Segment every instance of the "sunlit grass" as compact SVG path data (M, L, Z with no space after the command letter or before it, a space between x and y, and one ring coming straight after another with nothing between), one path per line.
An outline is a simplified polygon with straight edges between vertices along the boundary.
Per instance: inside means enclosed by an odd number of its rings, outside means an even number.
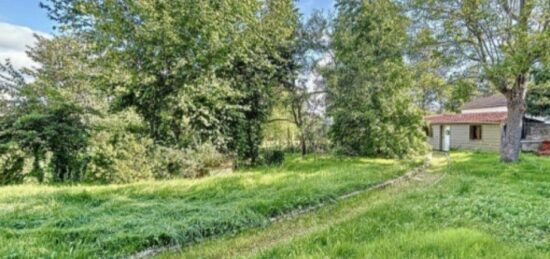
M5 187L0 188L0 257L114 257L127 256L154 246L186 245L214 237L231 235L247 229L269 225L269 218L297 209L330 201L340 195L368 187L406 172L419 163L380 159L338 158L327 156L311 156L304 159L298 156L290 156L282 167L267 167L244 170L229 174L194 180L178 180L104 186L41 186L29 185Z
M281 222L260 230L249 231L235 237L225 237L186 248L181 251L165 253L159 256L165 258L218 258L241 257L280 258L550 258L550 159L523 154L520 164L500 164L498 155L492 153L454 152L451 156L451 167L443 156L435 156L430 169L426 174L406 183L383 190L366 193L348 200L342 201L307 215Z

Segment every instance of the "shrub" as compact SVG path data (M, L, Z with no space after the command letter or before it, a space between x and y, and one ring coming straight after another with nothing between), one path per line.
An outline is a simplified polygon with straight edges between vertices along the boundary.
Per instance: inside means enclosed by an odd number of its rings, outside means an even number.
M205 144L193 149L179 149L166 147L154 144L151 139L126 132L112 135L107 132L101 132L94 136L89 152L89 159L86 172L86 178L88 182L114 183L128 183L143 180L157 179L190 178L202 177L209 174L210 170L221 166L227 159L216 150L212 144Z
M282 150L278 149L267 149L269 150L265 150L264 153L263 160L264 158L264 163L268 165L280 165L284 162L285 154Z
M0 156L0 186L2 185L15 184L22 183L26 175L23 169L25 165L25 154L12 145L2 147L2 153Z
M21 108L9 115L0 117L0 146L17 145L19 151L24 152L25 156L10 162L9 169L22 171L21 159L32 158L33 162L33 167L31 175L36 176L39 182L44 182L46 172L41 164L46 162L51 174L51 179L56 182L75 181L81 180L81 156L88 142L88 128L83 122L81 109L75 105L69 104L53 105L48 106L39 105L26 109Z
M190 152L200 164L204 167L208 169L212 169L217 168L223 165L228 159L216 149L214 145L210 143L207 143L199 146L195 149Z
M152 140L147 138L141 137L128 132L118 132L102 131L96 133L91 140L88 150L88 164L87 162L85 177L87 182L114 183L128 183L143 180L153 179L154 175L154 169L149 150L153 144Z
M184 149L183 150L165 147L156 147L155 154L153 160L156 162L154 176L158 179L165 179L177 177L193 178L202 177L208 174L213 169L220 167L228 159L218 151L213 144L207 143L194 148Z

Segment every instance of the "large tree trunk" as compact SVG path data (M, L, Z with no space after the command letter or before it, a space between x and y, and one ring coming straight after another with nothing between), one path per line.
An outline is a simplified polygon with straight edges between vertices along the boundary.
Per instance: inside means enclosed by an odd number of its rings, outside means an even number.
M516 80L514 87L512 89L508 89L503 92L507 99L508 116L505 129L503 133L501 145L501 160L504 162L514 162L518 161L521 148L521 142L523 123L523 119L526 108L525 96L527 88L527 80L526 75L520 75Z

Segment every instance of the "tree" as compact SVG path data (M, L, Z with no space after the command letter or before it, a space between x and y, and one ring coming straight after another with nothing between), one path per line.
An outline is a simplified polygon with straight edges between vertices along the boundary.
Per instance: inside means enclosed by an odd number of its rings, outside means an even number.
M329 48L329 41L325 39L330 36L330 23L328 18L320 11L315 11L308 20L299 24L295 33L295 41L291 53L293 65L291 69L294 76L293 81L286 86L285 103L289 109L291 117L290 121L295 124L298 129L298 136L302 155L306 155L308 151L308 138L311 138L314 130L314 126L319 123L319 119L322 115L323 97L326 92L320 71L320 62L325 60L328 54ZM322 135L317 137L322 138Z
M255 161L259 143L262 138L261 127L271 106L270 89L286 80L284 67L287 62L281 54L290 38L296 20L293 0L275 1L238 0L218 1L203 0L193 1L168 1L146 0L141 1L65 0L49 0L41 5L48 10L51 18L59 23L61 30L86 41L93 49L97 64L105 69L101 73L104 85L114 100L110 106L115 110L135 109L148 125L150 136L162 145L179 148L198 146L202 143L211 142L223 150L237 151L241 157Z
M406 30L408 22L400 7L390 0L381 1L337 1L338 13L335 25L333 38L334 64L325 74L328 84L328 111L333 120L330 134L333 141L344 153L358 155L404 156L423 150L425 137L422 132L422 116L409 97L411 82L411 76L403 60L407 38Z
M37 178L39 182L43 182L45 178L44 170L40 164L47 160L46 153L51 152L52 156L49 164L53 173L53 181L57 182L61 182L69 180L80 180L80 174L81 170L79 160L80 153L86 146L88 136L86 127L81 120L78 108L71 105L63 104L57 107L47 106L36 106L30 109L18 107L18 111L2 118L0 122L0 145L5 146L9 146L15 144L33 158L33 168L31 174ZM19 163L15 160L14 164Z
M13 125L14 119L10 116L19 105L21 100L20 98L20 93L26 82L22 73L14 68L10 60L6 60L4 63L0 63L0 140L5 133L3 133L2 127ZM0 143L0 185L5 185L15 183L21 183L25 177L23 171L25 164L26 155L17 144L18 143L5 138Z
M294 0L275 0L266 2L262 21L259 26L261 34L267 35L267 37L256 42L255 50L268 49L265 57L268 62L263 64L257 60L251 63L243 63L241 59L235 67L236 71L230 72L236 76L240 86L239 91L244 95L240 104L245 107L244 116L238 121L238 125L233 134L237 140L237 149L242 158L249 159L251 164L255 164L259 153L259 146L263 138L263 128L273 106L274 89L285 87L292 80L294 72L291 53L294 43L293 38L298 22L298 13L294 6ZM260 57L264 55L260 53L256 54Z
M112 105L114 109L121 110L134 107L148 124L150 135L158 142L166 145L186 146L211 139L215 142L223 142L216 133L226 131L224 120L239 106L215 105L236 97L228 82L218 76L216 72L231 62L230 57L240 55L250 42L243 38L243 28L255 28L256 18L251 13L259 10L261 4L250 1L225 1L213 4L206 0L189 3L181 1L149 1L50 0L42 5L49 11L51 18L60 23L61 28L93 44L101 65L113 72L105 71L104 77L108 78L106 87L115 99Z
M50 40L36 35L37 44L27 51L28 56L40 66L34 67L29 67L17 70L8 62L0 67L4 73L0 85L9 96L10 108L0 119L0 143L9 152L25 154L18 159L12 158L12 164L6 163L3 168L16 172L24 178L22 173L24 166L16 166L32 158L32 170L29 174L36 177L40 183L46 179L46 171L51 172L53 181L60 182L72 180L77 181L81 180L83 171L83 154L87 146L89 134L89 126L85 121L85 116L96 104L89 104L88 100L97 100L85 76L94 72L82 61L85 57L85 46L80 44L73 38L62 36ZM27 82L24 78L33 78L32 82ZM42 164L47 164L49 169L43 168Z
M424 48L423 46L432 44L436 41L432 32L427 29L421 29L411 34L409 41L410 41L407 51L408 64L413 71L414 79L413 95L417 104L421 110L427 113L436 111L441 112L446 108L445 105L452 90L452 86L449 82L449 72L448 65L451 61L437 49L432 49Z
M475 81L457 76L457 78L451 78L449 83L450 85L450 89L443 104L445 110L455 112L460 112L461 107L467 102L471 100L475 96L479 95L479 90L477 85Z
M22 71L28 77L33 79L32 87L33 92L25 93L28 96L32 95L38 98L46 98L50 102L69 103L79 106L86 118L106 111L108 95L106 95L101 87L102 82L101 74L102 68L94 64L93 54L90 46L80 38L67 35L63 35L50 38L35 35L36 40L36 44L28 49L25 54L40 66L23 68Z
M14 68L10 60L8 58L4 63L0 63L0 116L4 114L8 114L16 105L20 100L17 99L22 88L25 84L24 74Z
M479 76L489 81L493 87L503 94L508 102L508 113L507 126L502 134L501 159L505 162L513 162L518 160L520 149L521 132L524 113L526 109L525 96L529 87L532 83L529 75L535 65L549 58L548 49L550 45L550 6L547 1L539 0L492 0L428 1L410 0L413 15L417 20L417 24L421 24L426 27L433 28L439 41L433 46L445 50L446 55L451 55L456 57L460 65L457 69L467 69L479 71Z

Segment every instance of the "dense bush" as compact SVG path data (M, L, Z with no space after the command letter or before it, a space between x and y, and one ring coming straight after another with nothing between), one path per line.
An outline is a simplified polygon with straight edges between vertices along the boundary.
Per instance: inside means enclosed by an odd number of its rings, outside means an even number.
M177 149L158 146L155 149L152 161L155 161L154 173L155 179L167 179L177 177L193 178L205 176L213 169L217 168L227 161L227 157L220 153L211 143L199 145L198 147L191 149Z
M284 161L285 157L285 153L282 150L278 149L267 149L263 151L263 155L264 163L268 165L281 165Z
M3 146L2 149L3 149L0 156L0 185L15 184L22 183L25 177L24 167L25 165L25 155L23 152L13 145Z
M192 178L207 175L211 168L216 168L225 161L225 157L219 153L212 144L206 144L200 145L195 148L181 149L166 147L156 144L147 134L143 134L143 124L138 115L131 112L124 112L117 115L111 115L96 122L98 128L92 137L87 152L88 156L85 173L87 182L112 183L127 183L144 180L159 179L168 179L180 177Z
M154 175L154 162L151 162L152 158L149 154L149 149L153 143L150 139L139 137L133 134L126 132L120 132L114 133L106 131L101 131L94 135L88 149L88 162L86 168L86 181L90 182L111 183L127 183L142 180L152 179Z
M227 159L210 144L200 146L196 149L191 149L181 150L155 145L149 139L130 137L118 143L106 144L97 148L88 165L88 169L86 173L88 182L113 183L128 183L143 180L159 179L186 178L194 178L208 175L211 170L220 167Z
M40 182L84 181L90 183L128 183L145 180L158 179L168 179L180 177L192 178L206 175L212 170L224 164L228 159L209 143L185 149L170 148L156 144L144 131L142 121L137 114L129 111L116 114L110 114L99 116L85 115L89 125L84 126L81 122L85 119L72 113L66 107L52 110L35 111L17 116L3 117L0 126L0 185L15 184L31 180L33 176Z
M83 122L78 108L70 104L44 106L39 103L20 108L8 116L1 117L0 124L0 145L4 148L0 149L0 154L11 158L5 160L5 170L10 171L9 176L17 182L21 181L20 177L12 178L17 170L21 174L24 161L32 158L33 164L31 175L35 176L41 182L45 181L47 169L53 182L76 181L81 180L81 164L82 152L87 145L88 137L88 131L86 126ZM15 158L10 154L14 152L22 153L26 155ZM47 168L42 168L41 163L47 164Z

